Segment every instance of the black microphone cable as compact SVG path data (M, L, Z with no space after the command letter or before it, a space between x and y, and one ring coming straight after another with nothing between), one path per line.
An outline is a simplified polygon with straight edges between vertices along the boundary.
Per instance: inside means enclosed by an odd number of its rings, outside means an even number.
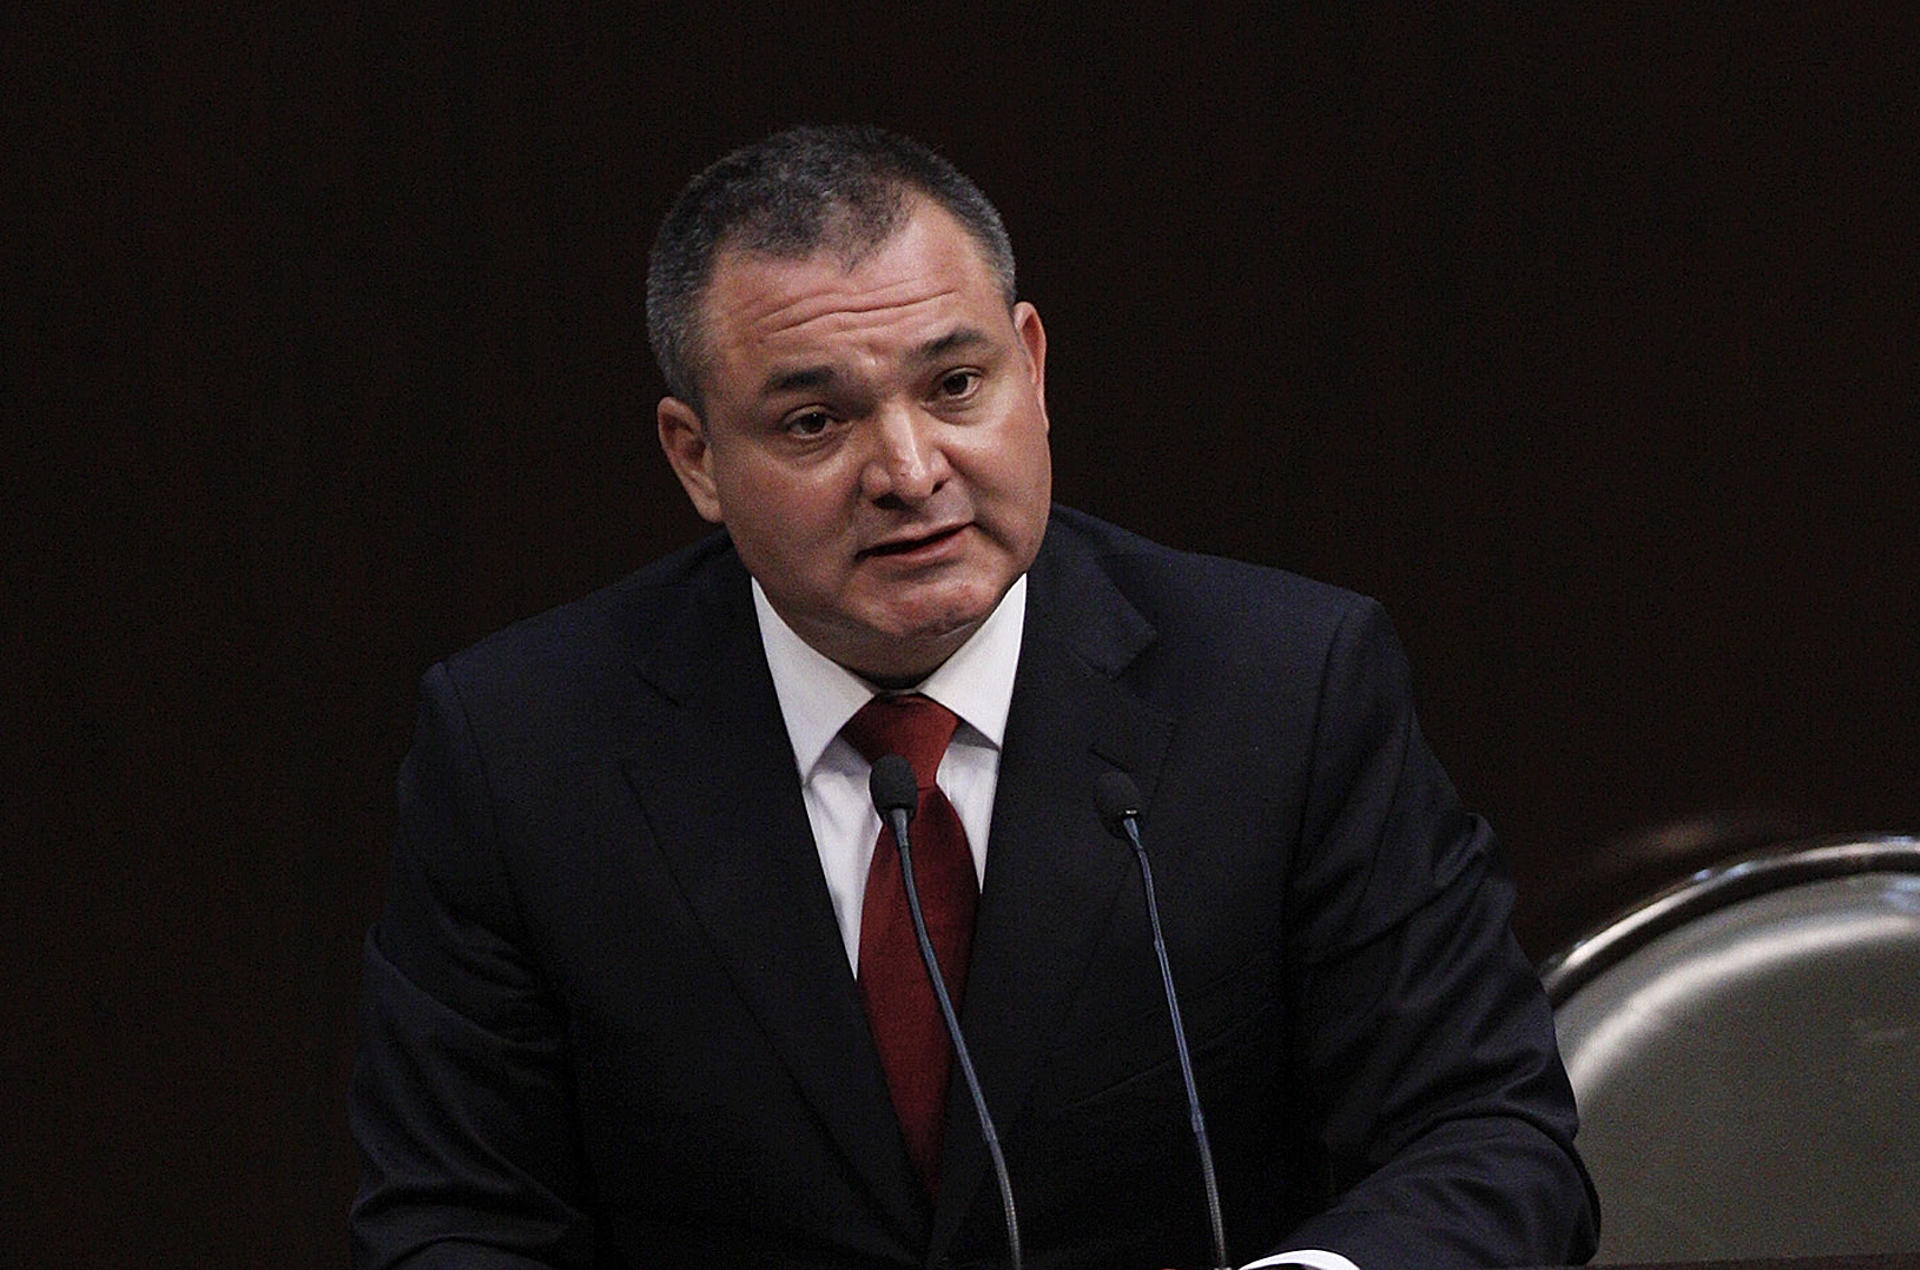
M1221 1270L1229 1270L1220 1201L1212 1156L1163 935L1150 865L1138 829L1141 799L1136 785L1125 773L1107 769L1096 781L1095 794L1100 816L1110 831L1131 844L1140 868L1155 951L1159 962L1189 1108L1190 1122L1198 1150L1207 1207L1214 1264Z
M873 763L869 779L870 796L877 812L894 830L912 922L937 1001L976 1112L999 1189L1007 1229L1012 1270L1022 1269L1022 1249L1012 1189L1002 1150L926 927L915 882L907 827L918 806L917 780L909 761L896 754L886 754Z

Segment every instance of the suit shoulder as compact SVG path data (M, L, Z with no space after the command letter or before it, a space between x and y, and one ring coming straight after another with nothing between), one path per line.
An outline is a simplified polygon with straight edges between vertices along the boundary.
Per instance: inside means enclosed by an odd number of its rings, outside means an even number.
M608 676L630 677L631 668L676 631L683 632L689 616L711 608L736 590L745 597L745 573L725 534L717 533L656 561L599 590L510 625L447 657L440 666L465 695L513 688L516 694L592 689Z
M1289 644L1320 644L1332 638L1341 625L1355 617L1379 619L1379 605L1361 594L1275 567L1171 548L1072 509L1055 508L1049 532L1049 545L1092 562L1162 633L1192 632L1216 637L1228 631L1240 639L1261 631L1284 633Z

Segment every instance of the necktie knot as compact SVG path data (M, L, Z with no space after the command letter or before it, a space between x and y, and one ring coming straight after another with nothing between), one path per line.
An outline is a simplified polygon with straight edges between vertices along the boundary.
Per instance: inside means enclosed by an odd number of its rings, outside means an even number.
M916 784L923 793L934 787L936 772L959 723L958 716L930 698L918 693L874 697L853 716L842 731L845 737L869 764L889 752L905 757L915 773Z

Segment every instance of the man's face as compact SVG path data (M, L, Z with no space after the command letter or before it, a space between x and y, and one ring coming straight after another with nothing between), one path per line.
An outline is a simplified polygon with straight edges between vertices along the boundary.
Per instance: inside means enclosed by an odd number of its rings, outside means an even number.
M982 623L1038 550L1048 514L1051 476L1044 397L1045 332L1031 304L1008 307L975 241L945 209L921 201L902 230L850 270L832 251L797 261L723 250L704 300L704 423L686 403L667 397L658 406L659 435L667 456L701 516L725 524L742 558L782 617L812 646L846 667L881 682L912 682L940 664Z

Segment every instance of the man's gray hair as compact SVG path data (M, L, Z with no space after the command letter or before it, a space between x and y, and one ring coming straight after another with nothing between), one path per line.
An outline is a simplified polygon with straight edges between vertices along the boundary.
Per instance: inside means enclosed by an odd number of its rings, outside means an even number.
M914 195L930 199L956 218L978 245L1010 308L1015 301L1015 265L1011 245L998 211L963 173L919 142L869 125L799 126L729 153L693 178L681 192L660 226L649 260L646 303L649 339L669 392L699 411L703 352L700 307L721 250L739 249L788 260L805 259L824 249L836 252L850 268L902 230Z

